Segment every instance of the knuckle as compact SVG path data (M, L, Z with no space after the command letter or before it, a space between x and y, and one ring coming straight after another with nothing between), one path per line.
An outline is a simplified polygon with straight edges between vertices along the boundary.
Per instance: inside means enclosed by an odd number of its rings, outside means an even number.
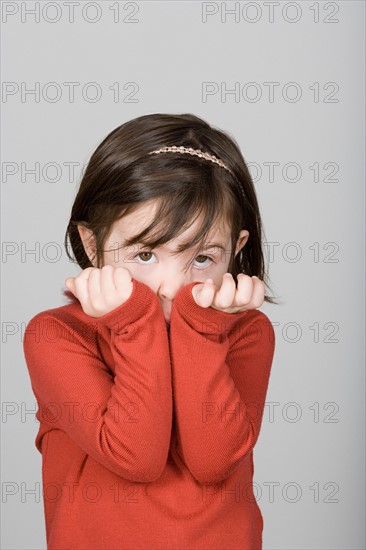
M118 267L116 270L115 274L117 278L118 278L122 281L128 280L131 278L130 274L127 269L126 269L123 267Z
M99 298L93 298L95 299L91 300L93 310L99 313L103 311L105 308L105 307L102 300Z

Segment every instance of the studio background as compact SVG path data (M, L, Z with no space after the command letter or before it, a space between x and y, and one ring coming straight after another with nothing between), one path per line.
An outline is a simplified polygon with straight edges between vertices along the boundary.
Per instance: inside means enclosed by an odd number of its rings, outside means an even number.
M365 483L364 331L365 77L365 3L361 1L315 2L89 2L61 2L1 2L2 85L2 363L2 541L2 549L46 549L40 455L33 444L38 431L37 410L22 350L25 326L36 313L66 304L62 294L65 278L78 275L80 269L68 261L63 244L67 222L84 167L95 148L112 129L137 116L155 112L196 114L236 138L254 179L264 224L266 259L273 291L282 301L281 306L265 304L260 308L270 317L276 333L276 346L261 432L254 451L256 496L264 519L263 550L364 549Z

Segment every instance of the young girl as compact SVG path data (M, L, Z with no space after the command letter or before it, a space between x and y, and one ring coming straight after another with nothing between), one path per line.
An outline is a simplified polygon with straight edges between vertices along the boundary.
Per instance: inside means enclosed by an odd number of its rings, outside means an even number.
M267 316L258 309L264 301L277 303L265 294L266 278L262 249L262 226L255 190L248 168L235 140L195 115L150 114L133 119L112 131L92 154L75 199L65 237L66 254L81 267L80 275L66 279L68 304L36 314L28 323L24 339L24 353L38 407L36 416L40 423L35 445L42 454L42 482L48 549L230 549L261 550L263 519L253 491L253 450L259 435L275 345L274 330ZM70 255L66 244L69 237L74 257Z

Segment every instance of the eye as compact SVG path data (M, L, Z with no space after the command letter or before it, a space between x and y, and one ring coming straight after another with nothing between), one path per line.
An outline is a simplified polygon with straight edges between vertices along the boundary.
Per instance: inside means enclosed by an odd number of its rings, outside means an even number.
M146 256L152 255L152 252L148 251L143 251L141 252L135 256L134 255L134 259L138 258L142 256L143 257L144 257L144 255L146 260ZM145 261L143 260L142 262L138 262L136 263L146 264L153 263L151 262Z
M138 259L142 261L138 261L136 262L142 265L142 264L149 265L155 262L150 262L149 259L151 259L153 255L152 251L142 251L136 255L135 254L134 259ZM200 255L196 256L196 262L197 261L198 261L199 266L193 266L196 267L206 267L210 264L206 263L204 263L208 261L213 262L213 258L209 256L205 255ZM199 258L203 258L207 260L202 261L204 262L197 260Z
M200 255L196 257L196 261L198 257L199 258L205 258L211 261L210 262L214 261L213 260L210 256L204 255ZM204 264L204 262L199 262L200 267L205 267L210 264Z

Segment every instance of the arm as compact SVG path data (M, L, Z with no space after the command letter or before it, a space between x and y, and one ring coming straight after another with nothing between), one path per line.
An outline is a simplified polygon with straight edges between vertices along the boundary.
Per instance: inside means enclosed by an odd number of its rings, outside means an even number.
M196 304L192 295L192 288L196 283L192 283L179 290L174 301L171 317L170 339L175 413L178 433L178 450L193 476L201 483L220 482L237 469L256 443L260 429L274 351L275 340L273 327L266 315L258 310L249 310L234 315L211 308L202 308Z
M171 373L168 341L163 313L157 297L148 286L133 279L133 290L129 299L112 311L98 318L81 313L80 327L84 329L88 320L99 327L108 327L111 332L111 348L115 369L115 376L83 337L64 320L45 312L37 314L27 325L24 338L24 352L34 394L46 420L53 411L52 429L61 429L88 455L113 472L129 480L139 482L149 482L158 478L165 466L170 444L172 414Z

